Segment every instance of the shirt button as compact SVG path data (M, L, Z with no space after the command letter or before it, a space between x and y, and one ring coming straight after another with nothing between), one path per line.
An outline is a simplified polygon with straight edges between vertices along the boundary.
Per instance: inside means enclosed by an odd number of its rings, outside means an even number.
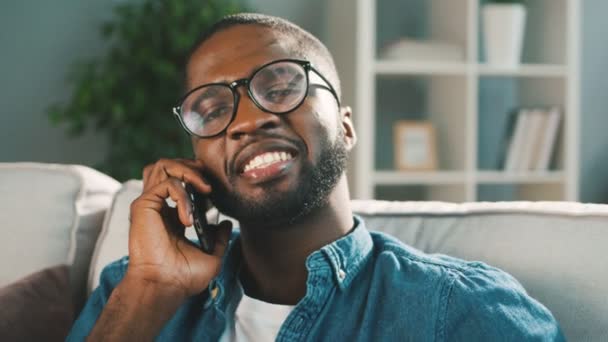
M340 269L338 271L338 276L340 280L344 280L344 279L346 276L346 274L344 270Z
M217 297L218 291L219 291L217 286L214 286L211 291L211 298L214 299Z

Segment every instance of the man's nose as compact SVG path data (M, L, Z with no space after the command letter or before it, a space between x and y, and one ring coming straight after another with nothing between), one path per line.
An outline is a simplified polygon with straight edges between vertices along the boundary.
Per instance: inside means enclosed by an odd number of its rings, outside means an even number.
M259 130L276 128L280 123L281 118L277 115L266 112L259 108L248 95L246 91L241 94L234 120L230 124L227 129L227 136L232 139L238 139L245 135L255 134L255 132Z

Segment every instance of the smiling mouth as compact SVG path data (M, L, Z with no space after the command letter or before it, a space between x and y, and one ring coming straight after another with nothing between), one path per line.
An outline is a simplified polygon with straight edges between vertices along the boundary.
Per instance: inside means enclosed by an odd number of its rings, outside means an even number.
M296 159L294 153L283 150L268 150L254 155L245 165L239 175L253 184L260 184L279 179L287 174L288 170L294 165Z
M264 152L252 158L244 167L242 174L253 170L257 170L266 168L278 163L285 162L295 159L290 152L282 151L271 151L267 152Z

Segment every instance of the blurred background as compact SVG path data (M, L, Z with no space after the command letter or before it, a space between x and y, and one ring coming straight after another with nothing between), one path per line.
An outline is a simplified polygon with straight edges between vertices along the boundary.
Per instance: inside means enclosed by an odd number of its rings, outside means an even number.
M190 156L189 142L170 112L181 94L181 64L191 40L223 14L246 10L279 16L295 22L327 44L334 55L343 83L345 104L351 104L360 141L348 168L354 197L411 200L480 201L515 200L563 200L608 203L608 95L608 47L606 43L608 2L601 0L539 0L517 1L445 0L310 0L304 1L250 0L246 1L60 0L55 1L5 0L0 3L0 109L0 162L27 161L82 164L96 167L122 181L140 177L142 166L161 157Z

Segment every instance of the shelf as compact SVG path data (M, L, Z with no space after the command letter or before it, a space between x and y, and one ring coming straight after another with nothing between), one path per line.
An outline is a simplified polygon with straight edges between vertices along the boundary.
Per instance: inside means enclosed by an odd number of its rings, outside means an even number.
M523 64L514 68L497 66L482 64L455 63L404 61L396 61L376 60L374 69L377 75L466 75L471 70L481 76L508 76L531 77L567 77L568 71L565 66L556 64Z
M481 184L511 184L515 183L524 184L538 184L561 183L565 181L564 173L560 171L550 171L536 172L532 171L524 172L489 171L488 171L479 171L476 175L477 182Z
M373 182L377 185L391 185L426 184L431 184L435 185L442 184L464 184L465 180L466 180L465 173L460 171L420 171L416 172L410 171L375 171L373 174Z
M513 68L504 67L481 64L477 66L477 73L482 76L509 76L532 77L567 77L567 68L562 65L534 64L523 64L517 67Z
M460 63L456 62L452 63L433 62L397 61L393 61L377 60L375 63L375 72L379 75L461 75L466 75L468 71L469 67L466 63Z
M336 0L329 2L331 19L328 23L328 44L337 64L341 66L342 90L346 103L352 103L358 114L353 120L359 135L358 147L353 158L353 192L355 197L369 199L379 195L389 199L469 201L484 200L577 200L579 191L580 71L579 41L580 31L580 1L562 0L526 0L526 23L520 64L511 68L488 64L484 28L481 11L486 1L472 0L449 1L403 0L369 1ZM504 153L505 132L512 131L512 112L518 108L557 107L564 111L551 165L555 170L508 172L496 169L498 157ZM394 170L395 150L394 127L398 120L424 120L434 125L439 170L415 172ZM462 48L462 57L448 60L448 56L438 55L429 58L411 59L422 54L402 54L403 58L388 59L380 56L399 56L387 53L389 46L402 39L452 44Z

